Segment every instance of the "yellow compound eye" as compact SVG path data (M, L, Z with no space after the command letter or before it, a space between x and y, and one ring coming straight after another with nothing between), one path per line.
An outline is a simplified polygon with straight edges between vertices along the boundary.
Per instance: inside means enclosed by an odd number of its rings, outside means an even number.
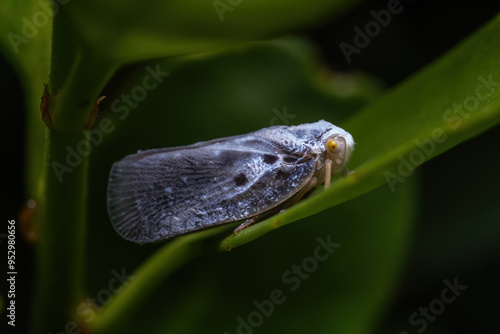
M338 149L338 145L339 146L337 141L335 140L329 140L326 145L329 151L334 152Z

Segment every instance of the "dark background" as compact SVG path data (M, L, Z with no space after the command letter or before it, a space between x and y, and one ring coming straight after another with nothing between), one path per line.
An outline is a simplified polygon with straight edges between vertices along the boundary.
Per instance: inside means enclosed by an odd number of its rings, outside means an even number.
M451 150L420 167L422 179L420 205L416 239L400 292L396 294L393 308L386 313L387 319L382 323L380 332L398 333L402 329L415 332L406 322L395 328L391 319L405 319L420 306L426 306L439 295L443 287L442 279L446 278L451 281L454 277L440 272L439 263L447 260L446 254L430 252L440 243L464 242L463 258L455 264L459 283L470 286L457 301L446 308L426 332L432 333L432 329L445 328L452 333L496 332L500 330L499 282L500 252L499 243L485 243L485 247L472 254L466 251L466 241L478 242L476 234L464 228L460 222L464 220L480 220L481 212L469 212L467 208L481 208L481 204L487 202L499 203L500 178L486 179L482 175L493 175L500 167L500 160L493 143L500 144L500 132L497 127L484 134ZM352 55L352 62L348 64L338 46L343 41L352 44L355 26L361 27L373 19L369 11L385 9L388 1L371 1L354 9L348 14L309 30L305 31L317 45L327 66L336 71L362 71L378 77L389 87L395 85L437 58L499 13L500 5L494 1L479 1L458 5L443 1L402 1L403 12L393 16L389 26L383 29L359 55ZM28 199L23 196L24 150L24 116L23 94L13 69L0 54L0 72L2 76L0 95L4 120L2 130L4 156L1 161L4 167L2 191L4 222L0 237L6 232L7 219L18 219L18 213ZM16 252L17 279L16 284L16 333L24 333L29 322L29 306L32 293L32 278L34 273L32 247L25 242L17 227ZM456 224L456 235L439 235L441 227ZM432 270L436 274L425 276L442 278L419 283L420 272ZM6 256L2 255L1 280L5 283ZM2 237L0 245L2 254L6 254L6 238ZM496 217L497 226L500 219L498 211L489 217ZM2 314L2 326L7 321ZM491 237L498 236L493 229ZM477 229L490 227L479 225ZM3 287L2 296L7 297Z

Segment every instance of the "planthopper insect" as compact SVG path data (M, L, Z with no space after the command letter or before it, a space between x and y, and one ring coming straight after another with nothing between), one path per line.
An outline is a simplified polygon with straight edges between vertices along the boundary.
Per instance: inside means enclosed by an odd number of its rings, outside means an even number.
M346 167L354 151L354 140L348 132L328 122L322 120L317 122L295 126L274 126L246 134L207 141L180 147L147 150L127 156L113 165L110 174L108 189L108 212L116 231L125 239L139 243L155 242L209 227L241 220L246 221L236 229L235 233L254 222L258 215L279 207L286 201L288 206L294 204L311 190L323 184L328 189L332 175L347 171Z

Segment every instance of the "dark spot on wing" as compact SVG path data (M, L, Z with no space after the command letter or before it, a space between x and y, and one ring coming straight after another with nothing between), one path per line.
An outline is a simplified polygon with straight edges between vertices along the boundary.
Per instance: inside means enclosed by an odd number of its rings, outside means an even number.
M297 161L298 159L297 157L293 156L285 156L283 159L284 162L287 163L292 163Z
M289 177L289 173L282 170L278 170L278 171L276 175L276 179L281 180L283 180Z
M268 154L264 154L263 159L264 162L268 164L272 164L277 161L278 157L273 155Z
M247 177L242 173L239 174L239 175L234 178L234 183L235 181L236 186L241 186L247 183L248 181Z

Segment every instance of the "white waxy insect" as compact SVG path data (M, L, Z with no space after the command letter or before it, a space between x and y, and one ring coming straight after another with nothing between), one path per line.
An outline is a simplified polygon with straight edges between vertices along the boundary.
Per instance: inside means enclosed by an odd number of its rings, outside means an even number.
M324 184L328 189L332 175L344 172L354 150L354 140L348 132L328 122L322 120L314 123L295 126L276 126L262 129L248 134L206 141L187 146L149 150L130 155L115 163L111 170L108 188L108 209L111 220L118 233L125 239L139 243L155 242L209 227L241 220L246 220L234 233L253 223L259 215L284 205L292 205L314 188Z

